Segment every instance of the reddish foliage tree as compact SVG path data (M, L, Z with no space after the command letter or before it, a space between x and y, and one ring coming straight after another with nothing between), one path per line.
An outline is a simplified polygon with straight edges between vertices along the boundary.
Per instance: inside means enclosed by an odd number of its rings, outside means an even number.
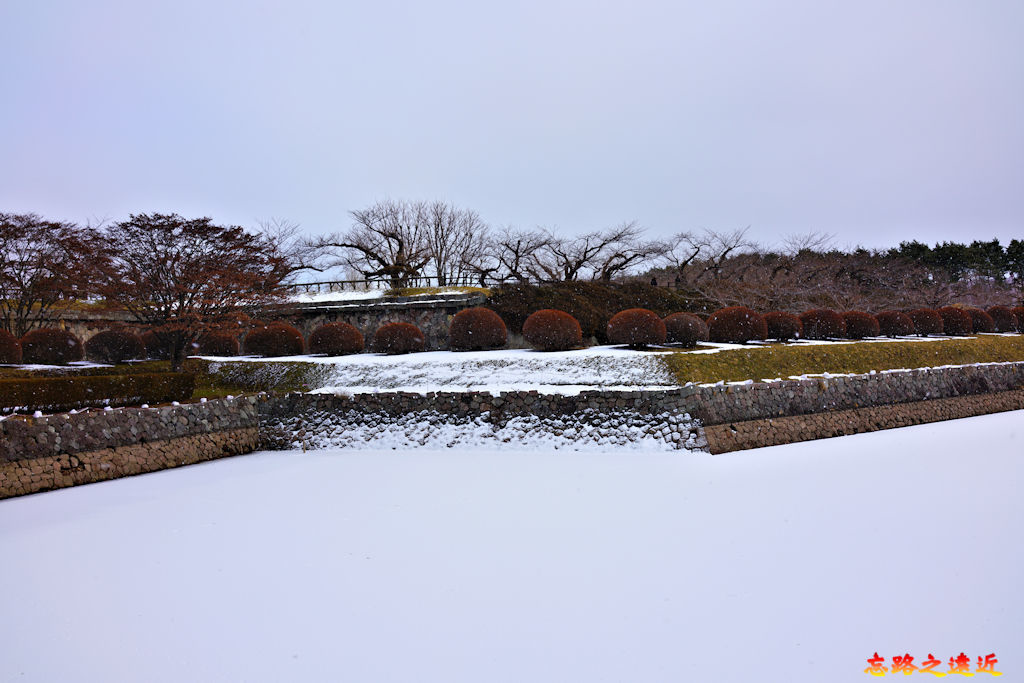
M913 322L915 333L920 336L939 335L943 333L943 321L941 315L933 309L921 308L908 311L906 314Z
M82 360L83 356L83 347L81 341L73 334L65 330L53 328L44 328L30 331L20 339L23 358L23 362L34 364L61 365Z
M86 356L90 359L98 362L115 364L140 358L145 354L145 346L139 335L127 330L111 330L101 331L89 338L84 345Z
M491 310L481 307L475 307L460 311L453 317L449 330L449 345L452 350L473 350L494 349L502 347L507 343L507 328L498 314Z
M813 309L800 314L800 318L803 325L804 338L818 340L846 338L846 325L842 315L832 309Z
M239 227L224 227L213 224L209 218L186 219L174 214L141 214L107 228L103 236L105 245L99 272L99 293L109 300L119 303L140 322L171 340L171 363L173 371L181 370L187 351L202 332L236 327L245 310L272 302L282 294L282 282L290 271L290 263L278 251L277 243L271 239L248 233Z
M699 317L689 313L681 312L670 315L663 319L666 329L666 340L670 343L680 344L684 347L695 347L699 341L709 341L709 332L707 324Z
M423 351L425 347L425 335L416 325L404 322L393 322L381 326L374 335L372 344L374 351L391 355Z
M652 311L640 308L635 308L621 311L613 316L609 321L607 328L609 341L613 344L623 344L633 348L643 348L649 345L664 344L667 334L666 327L662 320Z
M235 356L239 354L240 350L240 344L236 335L228 332L206 332L200 335L196 343L198 353L202 355L215 356Z
M22 361L22 351L20 343L16 337L7 331L0 329L0 364L20 364Z
M995 324L993 319L983 310L975 308L968 308L967 311L970 314L974 333L991 333L995 331Z
M55 323L54 308L62 299L75 298L86 284L86 278L92 272L95 244L88 232L71 223L48 221L34 214L19 215L0 213L0 328L22 337L29 330Z
M522 329L524 338L533 348L544 351L559 351L577 348L582 345L582 333L580 324L573 316L563 311L551 309L543 309L533 313L524 321Z
M879 324L881 334L890 337L913 335L915 331L913 321L910 317L903 313L896 311L882 311L875 316Z
M800 338L803 334L803 326L799 317L789 313L778 311L773 311L764 315L767 327L767 338L782 341L786 341Z
M875 337L880 335L880 326L876 317L868 313L860 311L849 311L842 314L846 329L846 338L851 339L863 339L867 337Z
M752 340L764 340L767 336L767 324L764 317L751 309L740 306L735 306L721 309L713 313L707 321L709 329L710 340L714 342L733 343L745 343Z
M995 327L995 331L1001 333L1017 331L1018 323L1017 315L1009 307L997 305L990 307L987 311L988 315L993 319Z
M958 336L969 335L973 330L973 323L970 314L964 309L952 306L947 306L936 309L942 319L943 331L946 335Z
M283 322L276 321L267 325L258 327L250 331L245 337L243 347L247 355L255 355L269 357L300 355L304 350L304 341L301 332L293 326Z
M353 326L343 322L335 322L323 325L312 332L309 337L309 352L314 353L321 353L331 356L343 355L362 352L365 347L364 336Z

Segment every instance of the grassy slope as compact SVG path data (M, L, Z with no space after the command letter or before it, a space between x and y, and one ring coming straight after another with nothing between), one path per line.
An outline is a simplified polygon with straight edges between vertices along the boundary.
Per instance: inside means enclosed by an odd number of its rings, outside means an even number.
M1024 336L984 336L973 338L941 340L922 342L880 342L801 346L776 345L726 350L711 354L698 354L681 352L664 355L665 361L679 383L755 380L819 373L864 373L875 370L928 367L986 362L1024 361Z

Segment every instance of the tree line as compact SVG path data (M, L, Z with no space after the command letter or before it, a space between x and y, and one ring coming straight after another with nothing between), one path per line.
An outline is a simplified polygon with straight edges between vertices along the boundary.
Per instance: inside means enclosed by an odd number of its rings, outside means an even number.
M787 238L779 245L763 246L750 239L747 230L680 232L666 239L650 239L635 220L572 236L543 228L489 227L476 212L441 201L386 200L350 213L351 226L330 234L308 237L287 221L270 221L250 229L217 225L210 219L156 213L132 215L125 221L82 226L29 214L0 213L0 327L19 337L34 328L54 323L58 307L96 298L122 307L138 322L173 335L174 358L179 360L201 331L238 324L239 316L283 299L287 286L305 272L326 272L341 268L397 288L428 275L441 284L480 284L637 280L674 288L694 302L694 309L744 305L764 310L800 311L815 307L864 310L941 305L955 301L983 305L1020 303L1024 295L1024 241L1015 239L1004 247L997 240L929 245L914 241L884 251L834 249L828 235L814 234Z

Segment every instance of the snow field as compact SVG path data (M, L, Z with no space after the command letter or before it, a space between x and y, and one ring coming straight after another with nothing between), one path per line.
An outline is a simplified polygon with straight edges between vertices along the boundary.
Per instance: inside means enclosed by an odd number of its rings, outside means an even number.
M864 681L868 656L912 653L915 657L998 654L1001 671L1018 675L1024 631L1024 594L1020 589L1024 413L1016 412L716 456L609 449L598 453L481 449L265 453L0 502L0 549L7 586L0 629L0 680L37 681L586 681Z

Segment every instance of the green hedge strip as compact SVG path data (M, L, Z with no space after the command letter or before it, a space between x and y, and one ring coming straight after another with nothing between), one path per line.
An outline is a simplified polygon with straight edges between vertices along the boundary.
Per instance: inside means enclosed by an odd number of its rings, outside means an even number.
M1024 336L982 336L976 338L894 342L854 342L843 344L813 345L770 345L725 350L710 354L678 352L664 355L665 361L679 384L770 379L806 374L835 373L866 373L872 371L992 362L1024 361Z
M195 375L188 373L152 373L142 374L62 377L58 378L26 378L0 380L0 409L10 413L14 410L31 412L37 410L56 412L109 405L137 405L145 403L155 404L187 400L191 398L195 385Z

